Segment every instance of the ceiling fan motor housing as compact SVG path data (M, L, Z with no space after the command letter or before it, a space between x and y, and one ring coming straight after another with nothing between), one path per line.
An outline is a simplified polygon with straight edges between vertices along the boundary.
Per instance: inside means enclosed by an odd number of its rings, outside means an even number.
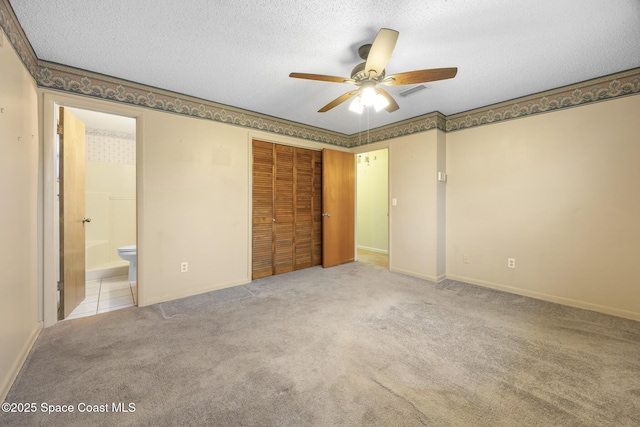
M358 54L360 57L361 58L366 61L368 57L372 44L363 44L358 50Z
M370 74L365 72L366 61L356 65L352 70L351 74L351 78L357 82L359 82L370 79ZM381 70L383 71L375 76L375 80L379 81L385 78L385 70Z

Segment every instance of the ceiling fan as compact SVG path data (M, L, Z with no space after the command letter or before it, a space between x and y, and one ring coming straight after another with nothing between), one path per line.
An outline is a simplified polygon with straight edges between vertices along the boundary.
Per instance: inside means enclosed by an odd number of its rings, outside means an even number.
M366 61L354 66L350 78L293 72L288 77L331 82L352 84L359 87L342 95L321 108L318 112L325 112L330 110L353 97L357 97L349 108L360 113L364 107L373 105L377 111L383 108L390 112L398 110L399 106L390 94L379 85L394 86L415 84L452 78L457 75L457 68L441 68L420 70L385 76L385 68L393 52L399 33L393 29L381 28L378 33L373 43L361 46L358 51L359 56Z

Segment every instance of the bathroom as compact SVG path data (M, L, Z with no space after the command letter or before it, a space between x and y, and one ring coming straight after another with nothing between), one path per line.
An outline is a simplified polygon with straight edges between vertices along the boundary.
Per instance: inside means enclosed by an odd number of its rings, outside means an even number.
M85 224L85 255L86 297L67 318L76 318L115 310L135 305L137 297L136 274L136 120L131 118L73 108L67 108L85 124L85 217L91 220Z

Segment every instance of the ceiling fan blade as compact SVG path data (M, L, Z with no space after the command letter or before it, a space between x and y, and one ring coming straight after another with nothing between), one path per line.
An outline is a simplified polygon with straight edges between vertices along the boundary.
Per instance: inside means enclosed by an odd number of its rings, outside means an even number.
M365 68L366 72L374 71L378 75L382 73L391 57L393 51L399 34L397 31L385 28L382 28L378 33L372 45L367 58Z
M331 82L342 83L351 83L352 79L348 78L333 76L314 74L300 73L292 72L288 77L312 80Z
M377 89L378 93L379 93L386 98L389 103L385 108L386 111L390 112L390 113L399 109L399 106L393 97L385 90L379 87Z
M455 77L457 73L457 67L453 67L451 68L444 68L420 70L401 73L389 76L381 83L391 86L414 84L447 79Z
M328 111L346 101L350 98L357 94L360 90L355 90L346 93L337 98L326 105L319 110L317 111L320 112L324 112Z

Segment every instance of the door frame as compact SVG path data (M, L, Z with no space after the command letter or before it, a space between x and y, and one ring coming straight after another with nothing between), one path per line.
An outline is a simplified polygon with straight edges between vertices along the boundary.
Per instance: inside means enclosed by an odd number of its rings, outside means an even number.
M352 151L357 160L357 155L359 154L386 149L388 161L387 164L387 210L388 214L387 218L388 250L388 270L390 270L392 257L391 246L392 229L391 228L392 221L391 220L392 215L391 202L391 160L392 150L391 145L387 140L385 142L359 146L354 148ZM355 243L356 261L358 260L357 256L358 240L358 225L357 218L358 214L357 191L357 184L358 176L356 163L356 184L355 203L356 207L355 212Z
M105 101L73 95L69 95L45 90L42 94L43 103L40 112L40 131L42 135L41 158L43 174L41 181L43 196L39 213L41 228L40 232L42 237L40 244L42 245L39 278L39 305L40 319L45 327L50 327L57 323L57 293L58 235L56 192L56 154L55 150L57 125L56 120L56 109L61 106L95 111L104 113L131 117L136 119L136 239L138 243L138 254L141 249L139 244L142 240L141 235L141 226L143 215L143 194L142 187L143 167L142 159L143 155L143 134L144 110L129 108ZM138 262L138 306L144 306L144 274L141 274L140 262Z

